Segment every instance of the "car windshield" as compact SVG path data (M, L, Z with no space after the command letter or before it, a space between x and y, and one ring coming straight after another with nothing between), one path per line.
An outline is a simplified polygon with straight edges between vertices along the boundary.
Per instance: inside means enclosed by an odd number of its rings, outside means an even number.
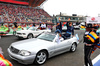
M34 30L32 31L36 30L36 27L31 27L27 30Z
M52 41L51 42L54 40L55 36L55 34L45 33L42 34L36 38L48 41Z

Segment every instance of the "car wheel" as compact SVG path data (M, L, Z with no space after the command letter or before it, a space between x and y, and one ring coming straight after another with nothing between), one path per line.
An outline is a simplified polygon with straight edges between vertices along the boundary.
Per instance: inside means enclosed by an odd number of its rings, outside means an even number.
M75 43L73 43L70 50L72 52L76 51L77 47Z
M47 53L45 51L42 51L38 52L35 59L35 63L39 65L44 64L46 62L47 58Z
M32 39L33 37L32 33L31 35L30 33L27 37L28 39Z
M20 39L22 38L18 37L16 38Z
M19 37L18 37L17 36L18 40L21 40L25 38Z

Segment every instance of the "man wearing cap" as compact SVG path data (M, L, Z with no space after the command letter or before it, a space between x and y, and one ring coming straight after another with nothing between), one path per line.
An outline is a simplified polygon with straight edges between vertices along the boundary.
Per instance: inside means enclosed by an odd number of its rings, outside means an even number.
M62 33L62 26L61 19L59 17L59 22L57 22L56 29L56 31L54 32L60 31L58 32Z
M85 33L83 37L84 39L83 44L84 42L84 56L85 66L88 66L89 63L89 66L93 66L92 63L91 58L90 60L91 53L93 49L93 44L88 40L87 35L90 34L88 33L92 31L92 24L87 24Z

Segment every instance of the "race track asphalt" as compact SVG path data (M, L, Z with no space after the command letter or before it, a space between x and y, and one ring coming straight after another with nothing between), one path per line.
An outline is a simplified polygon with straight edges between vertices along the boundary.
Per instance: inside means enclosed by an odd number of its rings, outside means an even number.
M80 40L80 42L77 48L76 52L71 52L73 53L69 52L68 52L58 55L47 60L45 64L41 65L42 66L84 66L84 49L83 51L84 47L83 40L84 31L82 30L75 30L75 34L78 33ZM13 36L3 36L2 38L1 36L0 42L0 46L3 50L4 53L4 57L10 61L13 65L14 66L26 66L22 64L21 64L16 61L11 59L8 54L7 49L10 45L12 43L18 41L22 41L20 40L18 40L17 37ZM100 51L98 48L93 54L92 53L91 59L94 59L98 54L99 56ZM30 64L32 65L25 65L28 66L38 66L34 64ZM25 39L21 39L23 40Z

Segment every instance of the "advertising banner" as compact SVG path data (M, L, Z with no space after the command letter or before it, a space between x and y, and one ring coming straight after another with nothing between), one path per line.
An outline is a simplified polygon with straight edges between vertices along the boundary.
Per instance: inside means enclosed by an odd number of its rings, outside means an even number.
M100 17L87 17L86 20L87 23L100 23Z

